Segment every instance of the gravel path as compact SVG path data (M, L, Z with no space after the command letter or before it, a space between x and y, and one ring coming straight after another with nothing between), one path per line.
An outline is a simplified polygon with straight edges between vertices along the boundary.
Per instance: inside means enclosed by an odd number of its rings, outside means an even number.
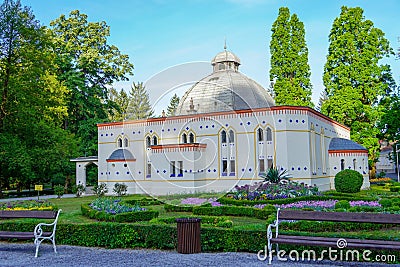
M29 243L14 243L0 242L0 266L26 267L27 266L42 266L49 267L53 266L78 267L92 267L96 266L107 267L139 266L143 267L168 266L177 266L181 267L188 266L192 267L197 266L210 266L214 267L221 266L242 266L247 267L268 266L268 261L260 261L255 253L232 253L234 252L220 253L180 254L174 251L147 250L117 249L92 248L61 245L57 246L58 253L54 254L52 246L47 244L42 244L40 248L40 254L38 258L34 258L34 245ZM392 264L390 265L360 263L338 262L330 262L326 261L322 262L280 262L275 259L271 266L277 267L326 266L383 266L387 267L400 266Z

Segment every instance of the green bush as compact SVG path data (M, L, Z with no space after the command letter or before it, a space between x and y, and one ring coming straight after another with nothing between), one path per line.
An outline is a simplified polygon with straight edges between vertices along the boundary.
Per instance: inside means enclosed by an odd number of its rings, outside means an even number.
M143 211L127 212L116 214L110 214L103 211L98 211L93 209L87 204L81 204L81 211L84 216L101 221L116 222L130 222L145 221L149 221L153 219L158 217L159 213L158 211L150 210Z
M334 181L336 191L344 193L355 193L360 191L363 181L363 176L358 172L354 170L346 169L347 170L343 170L336 174Z
M198 215L222 216L220 215L228 216L238 216L253 217L261 219L267 219L269 215L270 215L276 212L276 208L272 205L268 205L262 209L250 207L234 206L221 206L209 207L197 206L193 208L193 214Z
M392 207L393 203L392 204L392 200L388 199L382 199L380 200L379 201L379 205L380 203L382 207L387 208Z
M93 187L93 192L99 197L103 197L108 191L106 183L102 183L98 184L95 184Z
M117 194L117 196L121 196L126 195L128 186L126 184L122 183L121 184L119 183L115 183L114 185L113 192Z
M192 212L194 207L195 206L180 206L168 204L165 204L164 207L165 211L168 212Z
M75 184L72 188L72 192L77 196L75 197L80 197L85 191L86 189L84 185L80 184L76 185Z
M350 205L349 201L345 200L341 200L337 202L336 201L335 208L336 209L341 209L345 210L350 209L351 206Z
M390 186L390 191L393 192L400 192L400 186L392 186L391 188Z
M54 192L57 196L59 199L62 195L63 196L65 188L64 190L64 186L60 185L56 185L55 187L54 185Z

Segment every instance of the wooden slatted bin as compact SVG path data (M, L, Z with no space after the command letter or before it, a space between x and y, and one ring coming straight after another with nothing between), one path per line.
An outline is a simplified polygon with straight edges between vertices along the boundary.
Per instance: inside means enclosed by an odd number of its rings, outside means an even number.
M198 253L202 252L201 251L200 224L201 220L200 218L176 218L177 226L177 236L178 240L177 249L178 253L187 254Z

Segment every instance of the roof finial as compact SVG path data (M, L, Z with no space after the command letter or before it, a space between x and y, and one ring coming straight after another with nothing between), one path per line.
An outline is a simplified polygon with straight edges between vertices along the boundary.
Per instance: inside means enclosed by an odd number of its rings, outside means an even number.
M226 38L225 36L224 45L224 50L228 49L227 48L226 42Z

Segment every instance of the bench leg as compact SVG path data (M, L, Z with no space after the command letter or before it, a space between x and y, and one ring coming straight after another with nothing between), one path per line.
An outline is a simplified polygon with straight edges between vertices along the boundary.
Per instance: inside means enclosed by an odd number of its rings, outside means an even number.
M35 258L39 257L38 256L39 247L41 242L40 240L36 239L35 239L34 243L36 246Z

